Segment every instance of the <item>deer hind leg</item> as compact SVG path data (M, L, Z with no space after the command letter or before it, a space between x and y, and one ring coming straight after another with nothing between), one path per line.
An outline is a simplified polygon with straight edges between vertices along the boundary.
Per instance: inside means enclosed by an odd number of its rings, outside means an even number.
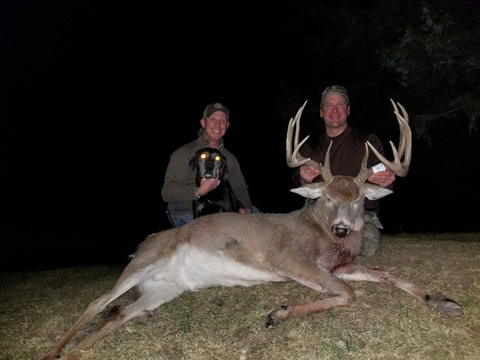
M157 308L163 304L172 300L185 291L172 282L154 281L149 279L142 284L142 288L143 292L136 301L122 308L118 307L114 315L108 318L93 331L89 334L74 347L68 355L68 360L80 357L80 352L87 350L109 333L131 319L144 314ZM146 287L144 283L149 283Z
M462 307L458 303L442 294L442 293L425 288L399 278L383 270L376 269L372 269L362 266L351 264L335 269L334 274L339 277L345 280L360 281L367 281L378 282L388 284L400 289L410 294L426 305L430 310L435 311L447 316L454 317L458 317L463 315Z
M54 360L62 350L88 322L90 322L95 316L104 311L107 305L139 283L145 278L152 275L147 273L143 275L133 271L127 271L131 266L132 262L123 272L113 289L108 293L92 301L84 312L75 323L51 350L40 357L39 360Z
M51 350L39 358L39 360L54 360L62 350L75 336L80 330L98 314L105 310L106 306L118 297L133 287L138 281L137 277L131 276L123 278L123 273L121 277L117 282L117 285L108 293L90 302L87 308L75 323Z
M355 299L353 290L350 286L328 272L320 272L317 276L315 280L308 280L304 278L298 278L292 277L292 280L296 281L319 292L326 293L333 296L329 298L315 301L308 303L283 306L278 310L273 311L267 316L266 327L267 327L289 318L298 317L313 313L325 311L338 306L349 306Z
M76 322L69 330L60 340L55 346L55 347L38 359L41 360L51 360L55 359L65 346L66 344L70 342L75 335L83 328L85 324L92 320L95 316L104 310L107 305L111 302L111 293L102 296L91 302L88 307L85 311Z

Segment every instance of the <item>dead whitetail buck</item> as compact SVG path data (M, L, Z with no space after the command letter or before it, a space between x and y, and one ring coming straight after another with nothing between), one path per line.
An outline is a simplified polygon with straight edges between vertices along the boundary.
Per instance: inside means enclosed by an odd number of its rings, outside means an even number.
M462 316L462 307L441 293L414 284L398 278L385 271L358 266L352 263L359 253L363 230L363 198L375 199L388 195L391 191L366 182L373 170L365 168L368 151L367 144L361 172L354 178L347 176L332 176L329 167L329 151L323 166L297 154L305 140L298 144L299 122L305 103L289 125L287 137L287 162L290 167L296 167L306 163L318 167L325 182L307 184L292 191L309 198L319 198L313 206L284 214L255 214L221 213L201 217L181 227L150 235L139 246L131 261L111 291L91 302L86 310L72 327L42 359L54 359L80 330L110 303L135 286L140 294L136 301L117 311L116 315L107 320L84 338L71 351L67 359L75 359L84 350L89 348L108 333L133 318L155 309L186 291L194 291L213 286L248 286L271 282L296 281L316 291L328 294L327 298L308 303L284 306L268 314L266 326L288 319L351 304L355 297L352 289L344 280L370 281L390 284L410 294L426 305L430 309L449 316ZM399 104L403 115L398 112L396 104L392 101L400 128L400 141L398 153L392 143L395 162L390 162L373 150L381 162L400 176L407 175L411 154L411 134L405 109ZM295 126L296 130L293 153L291 140Z

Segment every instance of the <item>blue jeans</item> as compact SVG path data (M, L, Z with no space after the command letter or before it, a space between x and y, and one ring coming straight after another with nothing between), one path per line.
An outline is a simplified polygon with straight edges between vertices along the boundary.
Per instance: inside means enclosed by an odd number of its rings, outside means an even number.
M193 220L193 214L191 213L186 213L178 217L173 217L173 220L175 227L180 227Z
M171 216L171 222L173 221L175 227L180 227L193 220L193 214L191 213L185 213L183 214L177 214L176 216L173 214L169 215ZM260 211L256 206L252 205L252 213L260 213Z

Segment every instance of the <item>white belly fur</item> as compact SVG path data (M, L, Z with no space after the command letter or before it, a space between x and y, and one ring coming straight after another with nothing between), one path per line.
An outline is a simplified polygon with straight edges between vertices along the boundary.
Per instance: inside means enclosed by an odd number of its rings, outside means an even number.
M153 281L160 281L175 282L177 286L186 290L194 291L213 286L250 286L270 282L277 282L288 281L289 279L281 276L274 272L259 270L236 261L228 257L220 250L204 250L196 246L189 244L185 244L180 246L175 254L170 258L157 264L159 270L153 277Z

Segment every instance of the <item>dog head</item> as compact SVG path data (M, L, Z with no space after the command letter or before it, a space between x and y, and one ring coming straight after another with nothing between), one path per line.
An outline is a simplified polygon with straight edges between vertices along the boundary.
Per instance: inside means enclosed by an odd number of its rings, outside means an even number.
M206 179L213 178L217 178L217 173L220 180L225 180L228 176L228 170L226 162L226 159L222 153L216 149L212 148L203 148L196 151L194 157L190 160L189 164L191 168L196 170L197 179L206 178Z

